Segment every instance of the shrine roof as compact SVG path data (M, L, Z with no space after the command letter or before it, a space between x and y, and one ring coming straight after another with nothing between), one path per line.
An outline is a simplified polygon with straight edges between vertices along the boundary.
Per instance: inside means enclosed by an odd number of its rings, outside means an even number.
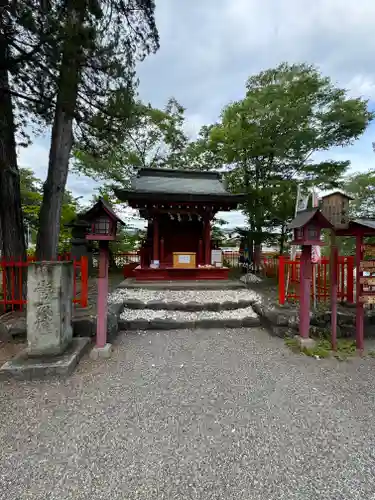
M373 219L353 219L355 220L351 221L352 223L366 227L375 230L375 220Z
M337 188L337 190L330 192L325 195L321 197L322 200L333 196L340 195L348 199L349 200L354 200L354 198L350 195L342 190L338 190Z
M302 227L314 219L317 221L322 228L331 228L332 226L330 222L326 219L318 208L314 208L314 209L302 211L298 213L296 217L288 224L288 229L297 229Z
M79 215L79 218L82 220L92 219L103 211L107 213L112 219L119 223L124 225L124 223L117 215L114 211L110 204L100 197L98 201L89 210L84 213Z
M221 176L218 172L187 170L155 169L149 168L144 168L139 171L137 175L131 181L131 187L127 190L116 189L116 194L121 200L138 199L143 196L151 197L154 199L157 197L161 198L170 197L181 199L205 199L203 198L222 200L226 200L239 203L243 199L243 195L234 195L227 191L225 184L222 181Z

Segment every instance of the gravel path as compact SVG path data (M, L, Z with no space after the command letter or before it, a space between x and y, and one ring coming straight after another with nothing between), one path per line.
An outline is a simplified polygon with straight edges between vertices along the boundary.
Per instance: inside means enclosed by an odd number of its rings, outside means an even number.
M343 363L332 360L319 361L290 353L279 339L271 338L262 329L206 330L135 333L119 336L111 360L96 362L85 359L71 378L64 382L7 383L0 387L0 498L8 500L40 499L135 500L189 499L214 500L375 499L375 359L369 358Z

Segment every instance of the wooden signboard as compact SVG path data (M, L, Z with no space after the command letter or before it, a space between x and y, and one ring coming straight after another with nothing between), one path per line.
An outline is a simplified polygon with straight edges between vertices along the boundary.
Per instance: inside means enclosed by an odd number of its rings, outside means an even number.
M362 250L363 248L364 255L370 257L375 257L375 245L363 245Z
M363 285L371 286L375 286L375 277L361 277L360 279L360 283Z
M363 296L359 297L359 302L367 304L375 304L375 295L371 295L373 296Z
M176 268L195 268L196 266L196 254L192 252L173 252L173 267Z
M375 273L375 261L361 261L360 264L360 270L365 271L370 271L374 270Z

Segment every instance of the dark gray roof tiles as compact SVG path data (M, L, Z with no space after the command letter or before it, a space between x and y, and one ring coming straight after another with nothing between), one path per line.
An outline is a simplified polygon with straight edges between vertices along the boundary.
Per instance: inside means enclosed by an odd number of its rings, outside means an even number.
M313 209L304 211L298 213L296 217L288 225L288 229L296 229L305 226L310 220L315 219L318 221L322 228L331 228L332 224L327 220L318 208Z
M294 229L299 228L303 226L309 222L315 215L317 213L318 209L314 209L312 210L308 210L300 212L297 215L288 225L289 230L290 229Z
M131 190L135 192L150 193L187 194L229 195L221 179L220 174L213 172L190 171L157 169L141 169L137 176L132 179Z
M352 222L356 224L361 225L367 227L371 229L375 229L375 220L373 219L354 219Z

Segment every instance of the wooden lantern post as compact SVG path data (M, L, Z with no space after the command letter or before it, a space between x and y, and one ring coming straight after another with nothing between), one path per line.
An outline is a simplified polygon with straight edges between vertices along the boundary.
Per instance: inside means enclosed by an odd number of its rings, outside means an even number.
M300 297L299 320L299 341L301 346L307 347L314 342L309 338L310 318L310 298L312 274L312 269L311 252L312 246L319 246L323 245L320 237L322 229L332 227L330 223L322 214L318 208L299 212L295 219L289 225L289 229L294 229L294 238L291 245L301 245L302 251L300 261Z
M332 225L330 239L330 291L331 313L331 343L333 351L337 349L337 302L338 280L338 251L336 239L336 230L347 229L349 222L349 202L353 198L339 191L334 192L322 197L322 204L321 208L322 212L326 218Z
M90 228L90 232L86 236L86 240L98 241L99 245L99 263L97 309L97 320L96 343L95 347L90 354L93 359L110 357L111 352L111 344L107 343L107 308L109 268L109 242L116 240L117 223L124 224L122 220L118 218L110 206L102 198L83 216Z

